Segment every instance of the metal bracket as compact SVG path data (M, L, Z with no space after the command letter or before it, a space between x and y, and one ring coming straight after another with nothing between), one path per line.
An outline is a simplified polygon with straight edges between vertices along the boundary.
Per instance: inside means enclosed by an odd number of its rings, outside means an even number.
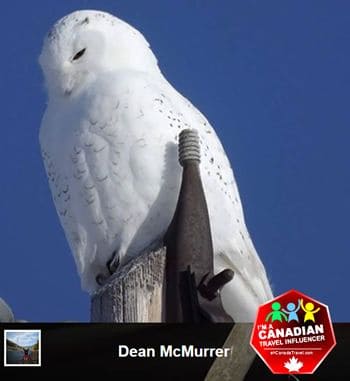
M166 322L233 322L232 318L225 312L221 302L220 291L225 284L232 280L234 274L232 270L226 269L215 276L213 272L213 250L209 218L205 196L201 180L199 167L200 157L199 138L196 130L183 130L179 138L179 160L183 168L182 184L175 213L164 239L167 248L166 269Z

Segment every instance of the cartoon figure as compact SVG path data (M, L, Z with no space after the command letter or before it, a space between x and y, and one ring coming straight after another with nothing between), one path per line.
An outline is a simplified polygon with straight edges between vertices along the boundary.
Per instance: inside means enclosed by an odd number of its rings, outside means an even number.
M266 316L265 321L268 321L271 317L271 322L272 322L276 320L283 322L283 317L287 322L287 316L284 312L280 311L281 307L281 305L279 302L275 302L271 304L272 311Z
M281 310L284 311L288 316L288 322L294 320L298 322L299 322L297 312L300 308L301 302L300 298L298 301L298 307L295 306L295 303L291 302L287 304L287 310L283 309Z
M312 321L315 322L315 319L314 314L316 314L320 309L320 307L314 310L315 305L311 302L306 303L306 304L304 307L303 300L302 298L301 300L301 308L304 310L305 314L304 318L304 322L308 321Z

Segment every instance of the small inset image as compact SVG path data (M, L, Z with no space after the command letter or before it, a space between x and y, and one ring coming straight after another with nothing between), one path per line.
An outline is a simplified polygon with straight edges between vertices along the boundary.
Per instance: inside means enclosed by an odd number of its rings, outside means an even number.
M41 330L4 330L4 366L41 366Z

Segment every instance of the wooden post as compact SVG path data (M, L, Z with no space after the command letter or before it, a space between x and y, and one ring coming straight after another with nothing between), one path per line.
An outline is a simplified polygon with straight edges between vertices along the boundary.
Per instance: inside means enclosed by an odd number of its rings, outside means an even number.
M109 279L107 284L102 287L92 296L91 305L91 322L123 322L127 323L150 322L162 322L164 313L163 309L165 305L163 298L163 287L165 268L165 258L166 252L165 248L161 248L160 250L146 253L136 258L124 266Z
M232 351L231 356L226 358L224 357L216 359L210 369L204 381L243 381L255 357L255 353L250 346L250 338L253 324L249 323L236 323L224 344L223 348L228 348L232 347Z

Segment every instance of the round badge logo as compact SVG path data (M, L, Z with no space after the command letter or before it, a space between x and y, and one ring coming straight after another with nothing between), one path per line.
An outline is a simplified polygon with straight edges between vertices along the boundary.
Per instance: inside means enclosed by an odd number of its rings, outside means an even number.
M336 344L334 332L329 312L328 307L318 301L295 290L291 290L258 307L256 320L252 332L250 344L274 374L310 374L314 372Z

